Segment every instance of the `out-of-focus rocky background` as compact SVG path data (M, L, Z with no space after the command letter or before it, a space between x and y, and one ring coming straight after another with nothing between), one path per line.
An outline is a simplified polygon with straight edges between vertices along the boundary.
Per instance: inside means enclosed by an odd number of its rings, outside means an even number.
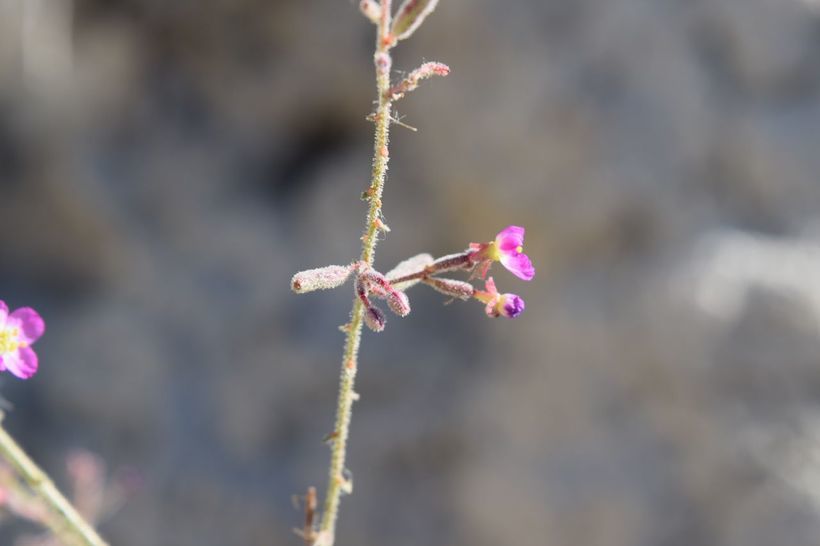
M527 250L538 269L528 284L495 267L498 286L526 298L527 312L515 321L487 319L476 302L449 305L420 286L410 293L415 311L377 335L365 332L349 463L356 488L342 504L339 545L725 546L818 545L820 526L820 6L816 0L535 0L514 2L445 0L415 36L396 50L395 69L410 70L424 59L450 63L452 76L428 82L397 106L417 134L395 126L385 214L392 231L377 250L381 270L416 252L448 253L487 239L509 223L527 226ZM65 455L73 448L91 449L115 469L136 468L142 485L127 504L101 524L114 545L201 546L299 544L290 529L302 521L290 498L312 484L324 489L328 451L321 440L332 426L342 334L352 295L347 289L296 297L287 285L296 270L352 260L358 254L371 152L372 28L351 1L241 0L0 0L0 297L14 307L34 305L47 319L39 375L25 383L4 374L0 392L12 406L7 425L64 486ZM0 542L12 543L13 529L5 526Z

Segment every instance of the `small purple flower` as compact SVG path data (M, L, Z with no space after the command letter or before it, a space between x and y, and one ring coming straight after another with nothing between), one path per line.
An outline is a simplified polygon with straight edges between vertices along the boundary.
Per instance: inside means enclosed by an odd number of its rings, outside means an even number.
M525 303L523 299L517 295L509 293L500 294L497 290L493 278L491 277L486 280L485 285L486 291L476 290L474 296L478 300L486 304L485 308L485 312L489 317L494 318L502 316L506 318L516 318L525 310Z
M38 359L36 353L29 347L45 332L45 323L38 313L33 309L26 307L18 309L11 313L5 303L0 299L0 371L7 370L19 378L27 379L33 376L38 368Z
M528 256L522 252L525 232L525 228L511 225L498 233L494 241L480 244L473 243L469 246L473 250L470 261L478 267L479 276L484 277L493 261L500 261L504 267L521 279L529 281L534 277L535 270Z
M523 299L517 295L508 293L501 295L497 304L496 307L501 315L507 318L515 318L524 312L525 307L525 303Z

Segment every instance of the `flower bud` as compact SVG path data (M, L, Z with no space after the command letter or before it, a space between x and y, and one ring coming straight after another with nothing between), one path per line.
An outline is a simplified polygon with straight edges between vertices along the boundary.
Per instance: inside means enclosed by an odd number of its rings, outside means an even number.
M516 318L525 310L525 303L523 299L517 295L509 293L505 293L499 297L495 307L498 316L502 316L506 318Z
M468 300L473 296L475 289L470 283L452 279L432 278L428 278L423 281L437 291L445 295L463 300Z
M492 276L486 282L486 291L475 290L474 297L485 304L485 313L492 318L502 317L509 318L516 318L525 310L525 304L523 299L517 295L509 293L502 294L498 292Z
M352 266L344 266L332 265L324 267L299 272L292 277L291 283L291 287L293 291L300 294L317 290L324 290L338 287L345 283L349 277L352 271Z
M409 300L407 296L403 291L393 290L388 293L386 300L389 307L393 312L401 317L403 317L409 314L411 309L410 308Z
M358 268L359 273L356 279L357 293L364 292L386 300L391 311L402 317L406 316L410 311L409 301L405 293L394 288L384 275L364 265L359 265Z
M380 332L384 330L386 319L383 312L377 307L372 306L365 309L364 314L364 319L367 326L375 332Z

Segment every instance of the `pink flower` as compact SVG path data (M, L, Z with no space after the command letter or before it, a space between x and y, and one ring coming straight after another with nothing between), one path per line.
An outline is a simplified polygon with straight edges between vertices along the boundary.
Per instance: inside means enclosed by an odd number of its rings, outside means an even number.
M493 278L491 276L485 283L486 291L476 290L474 296L478 300L486 304L485 309L485 313L490 317L495 318L501 316L508 318L515 318L521 314L525 308L525 303L523 299L517 295L509 293L501 294L497 291Z
M498 233L494 242L499 261L510 271L521 279L529 281L534 277L535 272L531 262L527 255L522 253L525 231L524 227L510 226Z
M504 267L521 279L529 281L534 277L535 271L528 256L522 252L525 232L524 227L514 226L509 226L497 234L495 240L489 243L478 244L474 243L469 246L474 250L471 256L471 262L479 266L480 276L484 276L493 261L500 261Z
M44 334L45 326L44 321L36 311L28 307L20 308L10 314L6 303L0 300L0 371L7 370L21 379L27 379L34 375L38 368L38 359L36 353L29 347Z

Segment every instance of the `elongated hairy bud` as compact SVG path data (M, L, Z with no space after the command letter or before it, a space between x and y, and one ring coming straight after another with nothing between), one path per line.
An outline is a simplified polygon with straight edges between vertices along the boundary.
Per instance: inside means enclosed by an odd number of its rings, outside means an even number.
M436 278L426 278L423 282L442 294L463 300L468 300L473 297L475 290L472 284L460 280Z
M352 271L352 266L344 266L333 265L325 267L302 271L293 276L291 282L291 287L294 292L299 293L304 293L319 290L324 290L338 287L345 283L349 277Z

